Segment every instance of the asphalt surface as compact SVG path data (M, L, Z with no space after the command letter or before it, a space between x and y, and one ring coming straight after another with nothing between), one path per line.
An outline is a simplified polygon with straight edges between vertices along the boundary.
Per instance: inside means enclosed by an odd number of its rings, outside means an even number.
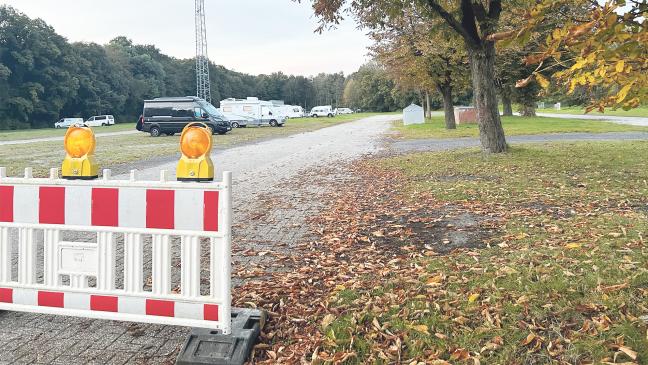
M31 139L0 141L0 146L5 145L14 145L36 143L41 142L64 141L64 136L58 136L56 137L37 138ZM95 136L98 137L116 136L121 135L126 135L140 133L142 133L136 130L130 131L111 132L101 133L96 133Z
M534 143L588 141L648 140L648 133L644 132L613 132L609 133L570 133L554 134L530 135L508 136L506 141L510 144ZM391 150L400 153L422 151L440 151L481 146L478 138L455 138L453 139L428 139L406 140L395 140L390 145Z
M552 118L573 119L590 120L610 122L621 124L640 126L648 126L648 118L642 117L634 117L612 116L589 114L577 115L579 114L569 114L547 113L537 113L538 116Z

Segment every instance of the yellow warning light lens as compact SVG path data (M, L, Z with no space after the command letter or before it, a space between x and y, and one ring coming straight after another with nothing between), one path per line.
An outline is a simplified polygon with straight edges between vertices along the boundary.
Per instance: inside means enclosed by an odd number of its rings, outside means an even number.
M211 137L208 129L196 126L187 128L182 134L180 143L182 153L189 158L195 159L207 153L211 147Z
M70 127L65 137L64 143L66 152L73 158L80 158L94 151L95 143L95 138L91 129L86 127Z

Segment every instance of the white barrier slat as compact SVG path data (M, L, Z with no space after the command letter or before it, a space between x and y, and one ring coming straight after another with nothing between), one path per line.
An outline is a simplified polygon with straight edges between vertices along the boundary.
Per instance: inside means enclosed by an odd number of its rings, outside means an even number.
M152 292L155 294L167 294L171 292L171 248L168 235L159 235L155 234L152 237Z
M200 243L198 237L182 236L181 239L181 292L183 296L190 297L196 297L200 295Z
M84 275L77 274L75 275L70 275L70 285L72 288L81 289L88 288L88 281L86 276Z
M35 266L36 262L36 245L34 241L34 229L28 228L21 228L19 231L19 241L18 264L18 282L22 284L27 284L27 285L36 283L36 270Z
M9 228L5 227L0 227L0 283L9 282L11 279L11 270L12 266L11 255L11 244L9 240Z
M65 200L65 223L70 225L91 226L91 204L86 203L92 200L92 188L88 186L76 186L74 187L66 187Z
M60 241L60 231L55 229L44 229L44 283L48 286L57 286L61 284L60 276L58 272L58 259L59 255L58 248L58 244Z
M115 249L114 236L112 232L99 232L97 235L98 260L97 275L97 286L98 290L113 290L115 287L115 262L116 254Z
M133 233L126 233L124 236L124 290L128 293L135 293L142 292L143 288L143 242L141 234Z

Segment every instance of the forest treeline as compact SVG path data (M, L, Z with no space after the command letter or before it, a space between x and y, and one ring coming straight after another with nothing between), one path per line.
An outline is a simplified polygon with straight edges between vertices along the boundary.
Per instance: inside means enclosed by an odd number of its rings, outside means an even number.
M70 43L41 19L32 19L9 6L0 6L0 129L14 129L48 127L61 117L87 117L100 114L114 114L119 122L133 121L141 112L142 100L163 96L180 96L195 95L195 59L178 59L164 54L153 45L137 45L125 37L118 37L103 45L92 43ZM228 97L244 98L252 95L267 100L280 100L307 108L319 105L345 106L375 111L393 111L421 98L417 95L399 91L384 70L375 64L364 65L357 73L346 76L342 73L320 74L310 77L287 75L279 72L268 75L252 75L233 71L212 63L210 70L213 103L218 107L218 101ZM343 100L346 91L347 98Z

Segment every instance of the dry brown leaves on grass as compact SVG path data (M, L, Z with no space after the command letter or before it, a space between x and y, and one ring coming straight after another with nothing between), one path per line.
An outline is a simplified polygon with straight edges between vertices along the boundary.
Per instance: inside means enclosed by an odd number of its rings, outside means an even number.
M486 215L482 217L461 215L450 207L426 197L413 204L397 196L404 179L395 172L386 170L376 171L361 165L354 167L356 179L336 187L343 188L332 195L326 212L311 221L313 230L319 237L316 241L299 244L288 257L275 252L266 253L281 258L285 270L262 270L258 267L243 267L234 275L246 279L242 285L234 290L234 306L259 307L269 312L270 319L254 352L252 363L261 364L288 363L342 363L359 361L353 346L354 341L366 341L369 337L373 345L361 362L385 361L417 364L417 361L442 364L436 351L424 350L414 359L405 358L402 353L405 341L403 332L395 330L375 317L368 319L362 316L363 312L381 313L394 310L394 304L415 298L428 302L437 295L435 285L446 277L431 277L426 284L420 281L420 277L427 274L425 268L415 264L416 259L456 249L483 246L495 221ZM341 304L340 298L361 291L382 290L387 281L393 282L384 295L366 303ZM400 308L399 317L413 320L408 329L422 336L445 336L440 333L430 333L427 326L414 322L425 311ZM343 317L351 322L348 333L332 333L331 323ZM452 359L463 359L468 355L463 349L453 349ZM348 337L349 346L339 346L333 338Z

